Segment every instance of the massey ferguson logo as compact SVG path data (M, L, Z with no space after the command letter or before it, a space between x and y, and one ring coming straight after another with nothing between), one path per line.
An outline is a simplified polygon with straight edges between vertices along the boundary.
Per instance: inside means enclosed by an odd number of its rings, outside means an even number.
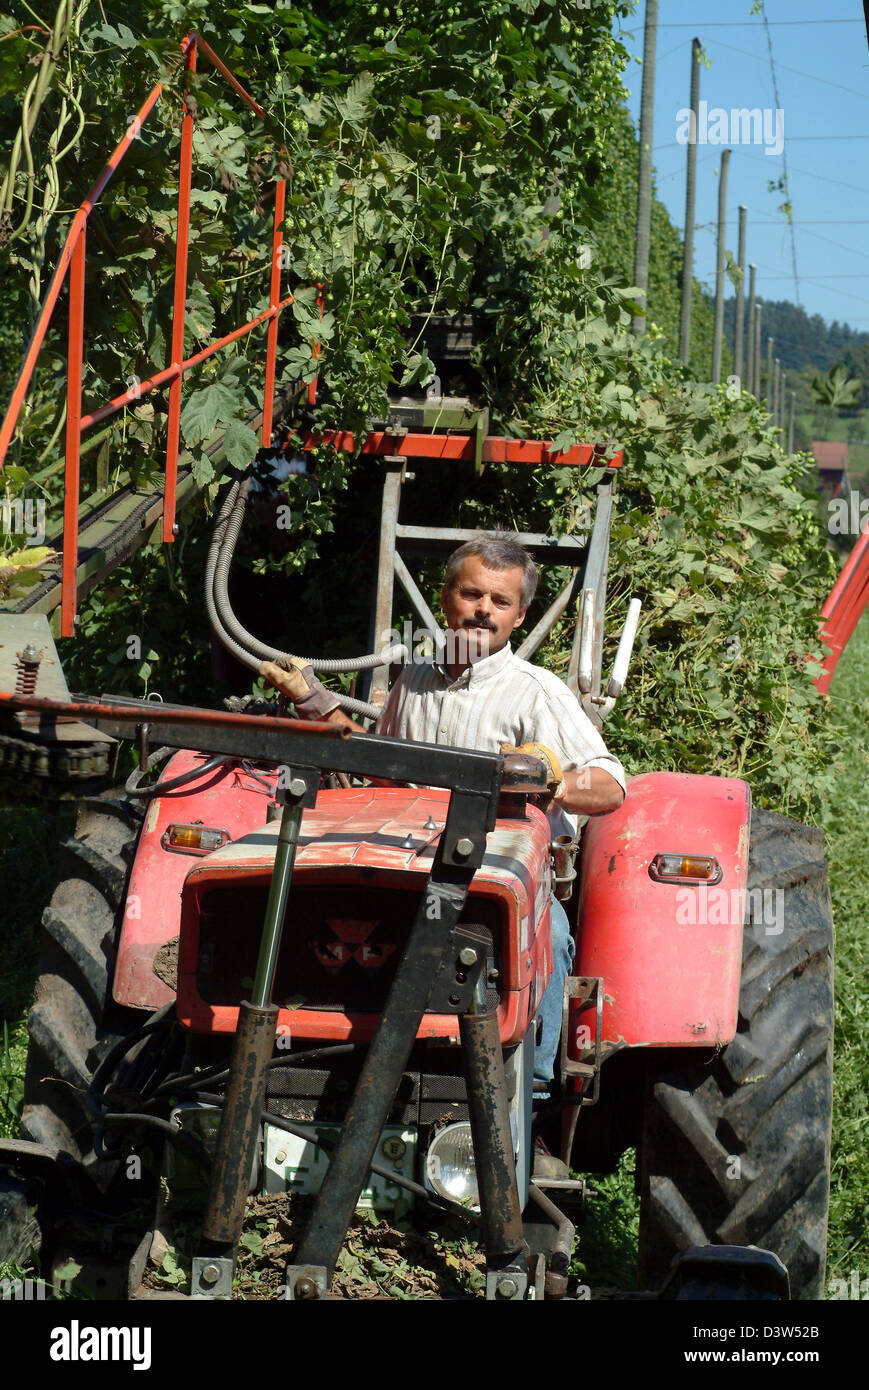
M323 936L311 943L319 962L326 968L339 969L353 960L364 969L379 968L397 948L397 944L390 942L369 942L368 937L381 924L377 921L363 922L357 920L329 919L326 924L334 936L334 941Z

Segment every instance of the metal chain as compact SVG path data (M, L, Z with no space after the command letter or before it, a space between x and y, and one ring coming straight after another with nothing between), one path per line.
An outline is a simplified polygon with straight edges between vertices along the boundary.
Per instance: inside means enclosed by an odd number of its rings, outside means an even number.
M30 743L23 739L0 735L0 772L26 773L40 778L66 780L95 778L108 773L111 745L100 743L72 746Z

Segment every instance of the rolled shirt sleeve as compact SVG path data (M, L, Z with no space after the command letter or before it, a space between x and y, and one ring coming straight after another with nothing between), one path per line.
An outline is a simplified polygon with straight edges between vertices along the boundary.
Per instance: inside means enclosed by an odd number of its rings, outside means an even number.
M584 712L580 703L557 677L551 677L551 681L556 682L555 689L548 682L535 702L530 721L534 729L533 738L551 748L559 758L563 771L581 771L586 768L599 767L613 777L622 790L626 792L626 780L624 770L619 760L609 752L601 735Z

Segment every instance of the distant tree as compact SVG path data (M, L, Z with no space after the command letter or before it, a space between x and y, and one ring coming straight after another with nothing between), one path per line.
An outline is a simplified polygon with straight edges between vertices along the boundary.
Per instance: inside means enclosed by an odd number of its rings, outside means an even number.
M862 391L862 384L858 378L849 378L847 367L841 363L836 363L825 375L817 374L812 381L812 391L815 401L823 408L824 434L828 433L832 419L837 411L855 406L859 402Z

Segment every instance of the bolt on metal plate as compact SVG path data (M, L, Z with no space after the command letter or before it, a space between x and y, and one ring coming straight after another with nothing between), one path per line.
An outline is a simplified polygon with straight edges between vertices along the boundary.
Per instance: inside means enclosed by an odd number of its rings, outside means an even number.
M486 1272L486 1300L491 1301L524 1301L528 1291L528 1277L526 1272L515 1269L503 1270Z
M231 1298L234 1261L225 1257L211 1257L195 1256L192 1263L191 1284L191 1296L195 1298Z
M326 1268L322 1266L302 1265L289 1265L286 1271L285 1299L289 1301L312 1301L325 1298L328 1291L328 1280Z

